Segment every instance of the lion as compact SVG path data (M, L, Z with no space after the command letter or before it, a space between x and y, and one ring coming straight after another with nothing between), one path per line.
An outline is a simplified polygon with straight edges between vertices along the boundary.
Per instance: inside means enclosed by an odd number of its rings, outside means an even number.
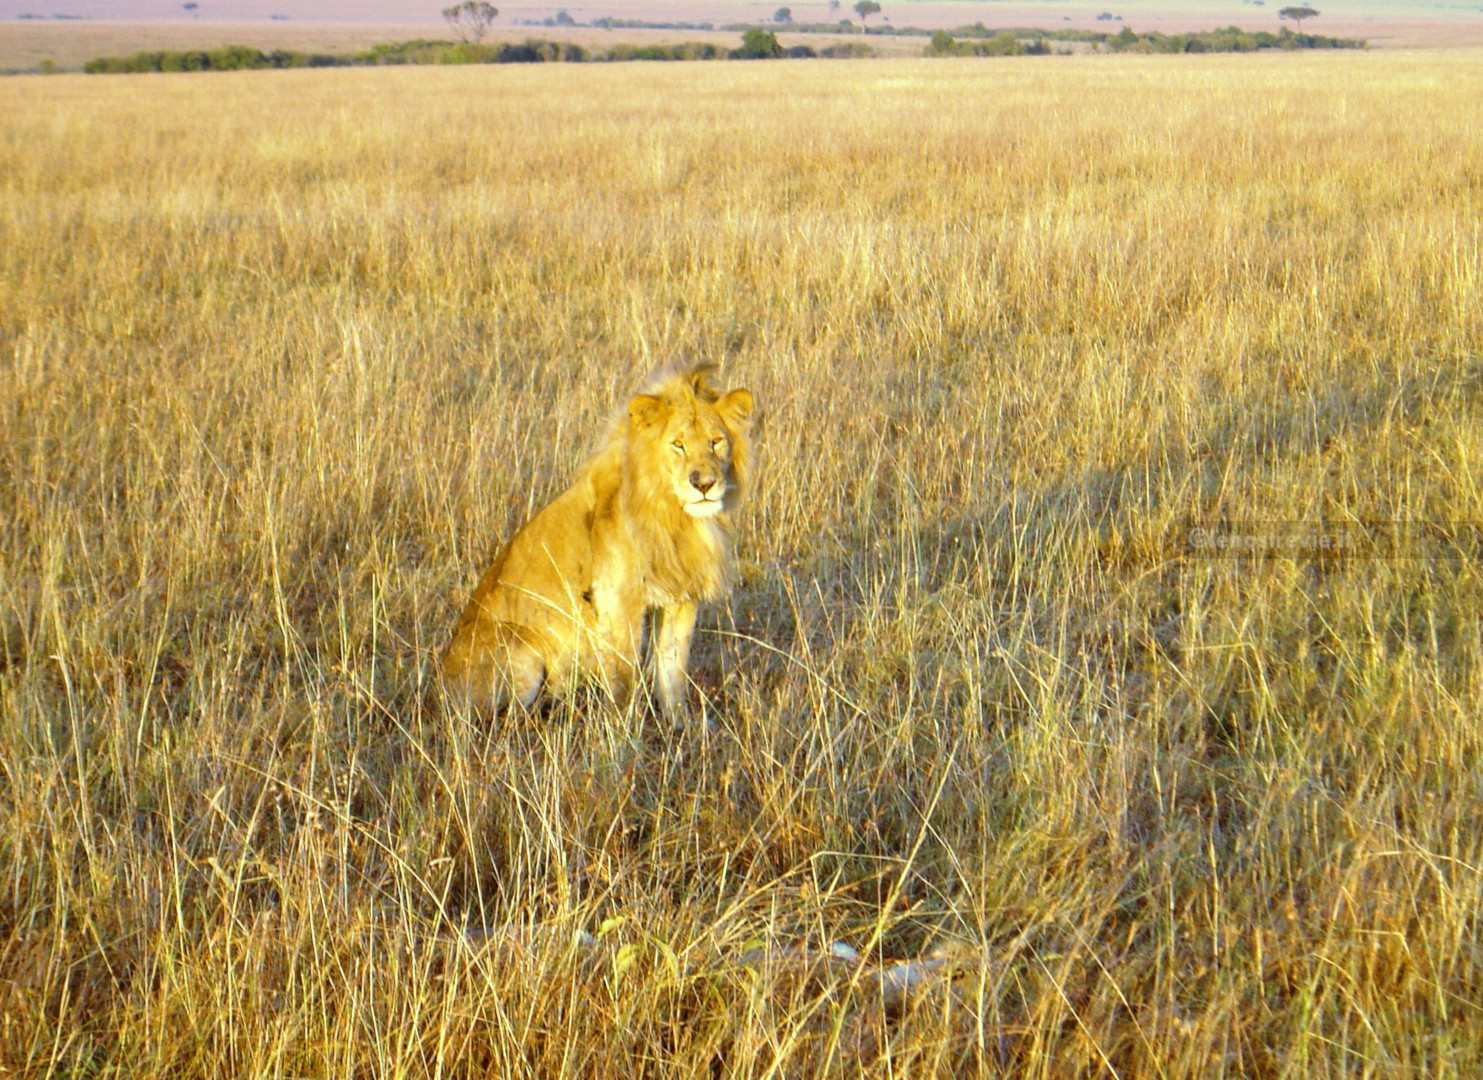
M663 369L615 421L604 445L580 471L574 482L521 528L482 576L441 659L443 686L471 704L497 712L514 701L529 709L543 688L561 695L581 679L595 679L623 705L631 698L644 644L646 616L659 613L649 650L653 681L662 714L677 719L684 711L688 659L698 604L718 601L729 593L733 559L731 517L749 491L752 461L748 430L755 399L747 388L721 393L711 385L712 364Z

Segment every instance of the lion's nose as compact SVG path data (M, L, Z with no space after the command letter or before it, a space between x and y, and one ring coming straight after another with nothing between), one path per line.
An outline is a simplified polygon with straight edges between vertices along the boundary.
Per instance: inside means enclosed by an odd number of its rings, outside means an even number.
M703 478L697 469L690 474L690 482L692 486L703 495L707 493L714 486L715 482L714 478L709 477Z

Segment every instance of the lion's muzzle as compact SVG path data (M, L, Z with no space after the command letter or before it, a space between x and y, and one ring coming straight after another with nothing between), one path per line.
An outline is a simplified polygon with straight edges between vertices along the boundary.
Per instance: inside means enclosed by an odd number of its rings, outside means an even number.
M692 516L699 518L710 517L724 510L724 498L728 487L720 470L710 465L692 467L682 480L678 480L675 486L676 492L686 512Z

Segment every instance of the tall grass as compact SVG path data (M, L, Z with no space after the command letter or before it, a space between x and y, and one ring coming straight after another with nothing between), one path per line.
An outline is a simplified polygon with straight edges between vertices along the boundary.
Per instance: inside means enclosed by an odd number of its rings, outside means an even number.
M1483 75L1470 54L302 72L0 81L0 1068L22 1075L322 1076L1103 1075L1467 1075L1483 1055L1483 957L1479 944L1483 591L1472 529L1483 515ZM492 549L563 483L647 369L681 355L718 360L766 409L761 483L742 530L743 580L729 608L704 616L692 665L706 719L678 732L585 698L491 728L422 706L437 652ZM1389 559L1210 559L1185 543L1192 523L1379 520L1453 523ZM884 1011L869 969L830 975L797 958L846 941L877 962L938 952L954 964L898 1013Z

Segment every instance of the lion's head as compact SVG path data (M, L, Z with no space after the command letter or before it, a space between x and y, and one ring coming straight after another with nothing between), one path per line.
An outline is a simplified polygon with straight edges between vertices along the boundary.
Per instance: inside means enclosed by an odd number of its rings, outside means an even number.
M746 491L750 477L750 451L747 422L753 408L753 395L740 387L722 395L708 381L714 367L703 365L689 369L664 373L644 393L632 398L628 408L629 463L652 506L672 499L670 505L695 518L707 518L737 508Z

